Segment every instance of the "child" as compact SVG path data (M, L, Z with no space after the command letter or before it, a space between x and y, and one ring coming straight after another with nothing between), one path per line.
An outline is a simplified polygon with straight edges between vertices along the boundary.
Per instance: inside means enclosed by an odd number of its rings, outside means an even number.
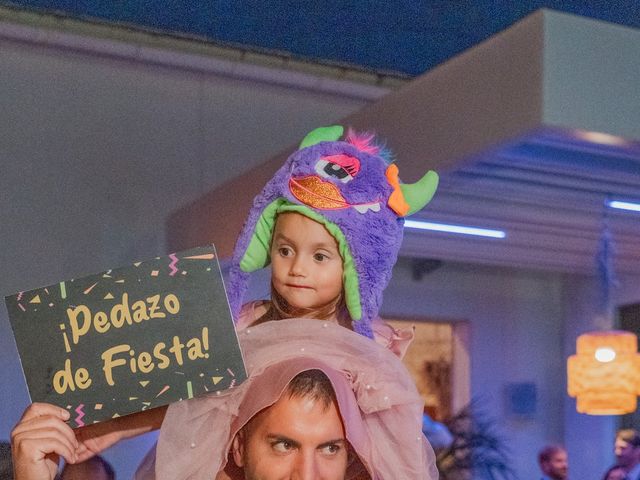
M390 152L375 143L373 135L361 135L349 131L344 141L339 140L343 133L343 126L317 128L305 137L298 151L294 152L255 199L234 251L228 291L231 308L239 329L270 320L301 317L331 320L383 344L399 354L406 345L407 334L392 329L377 319L383 291L391 276L402 238L403 217L423 208L432 198L438 183L438 175L431 171L414 185L399 184L397 166L390 162ZM267 266L272 263L271 300L246 304L241 308L249 273Z

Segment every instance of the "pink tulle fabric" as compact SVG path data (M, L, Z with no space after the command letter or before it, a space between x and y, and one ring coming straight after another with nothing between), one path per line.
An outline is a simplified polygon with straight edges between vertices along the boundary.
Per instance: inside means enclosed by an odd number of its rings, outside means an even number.
M185 480L190 479L243 480L243 474L227 456L233 437L256 413L276 402L292 378L300 372L311 369L321 369L330 379L335 391L347 438L358 458L351 463L345 478L349 480L434 480L438 478L433 451L421 432L423 403L406 368L391 351L360 335L335 324L319 320L291 319L270 322L245 329L238 334L249 378L239 386L218 394L211 394L170 405L160 432L157 446L142 463L135 478L139 480Z
M415 328L396 329L379 318L375 318L372 322L372 329L375 342L394 352L398 357L403 358L415 335ZM265 305L269 302L261 299L244 304L239 314L236 324L236 329L239 331L251 326L255 322L259 319L260 315L256 310L260 307Z

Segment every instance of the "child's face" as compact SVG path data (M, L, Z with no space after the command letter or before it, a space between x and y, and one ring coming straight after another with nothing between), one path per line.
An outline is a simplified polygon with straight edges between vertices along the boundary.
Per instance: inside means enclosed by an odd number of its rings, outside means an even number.
M342 290L343 267L336 240L329 233L324 226L299 213L283 213L278 216L275 227L271 249L272 281L275 289L292 307L312 309L324 307L338 297Z

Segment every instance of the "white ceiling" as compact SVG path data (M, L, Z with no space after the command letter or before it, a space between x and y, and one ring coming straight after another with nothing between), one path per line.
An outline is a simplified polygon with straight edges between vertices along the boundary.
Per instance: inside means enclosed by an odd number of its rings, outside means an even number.
M595 273L595 255L606 214L617 252L615 259L618 272L640 273L640 213L616 211L603 208L606 197L640 201L640 95L636 94L640 71L640 31L555 12L538 12L342 120L359 129L376 131L395 152L403 181L414 181L430 168L441 173L441 186L432 203L415 217L427 220L505 230L506 239L489 239L442 233L407 231L401 254L414 257L566 272ZM200 203L177 212L177 216L193 216L193 222L199 222L198 213L233 196L235 211L210 214L211 222L228 226L219 242L221 255L227 256L254 194L281 164L282 154L243 175L243 184L230 182L208 194ZM195 244L206 239L195 236L188 241ZM256 190L241 187L255 184Z
M617 272L640 273L640 213L612 209L604 206L607 198L640 201L640 145L628 142L616 146L599 144L579 138L580 133L555 132L547 130L486 153L468 164L442 173L439 191L432 204L415 216L420 219L504 230L507 238L499 239L463 236L431 232L406 232L403 253L413 256L574 272L592 273L595 269L595 255L605 222L612 235L612 242L616 251L614 258Z

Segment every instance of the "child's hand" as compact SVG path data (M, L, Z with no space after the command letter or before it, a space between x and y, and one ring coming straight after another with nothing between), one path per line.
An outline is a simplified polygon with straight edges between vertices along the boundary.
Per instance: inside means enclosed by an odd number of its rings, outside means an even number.
M50 404L40 403L33 403L25 411L21 419L12 431L11 438L15 480L53 480L57 472L60 455L69 463L75 463L78 444L74 432L65 422L69 417L69 412L62 408Z

